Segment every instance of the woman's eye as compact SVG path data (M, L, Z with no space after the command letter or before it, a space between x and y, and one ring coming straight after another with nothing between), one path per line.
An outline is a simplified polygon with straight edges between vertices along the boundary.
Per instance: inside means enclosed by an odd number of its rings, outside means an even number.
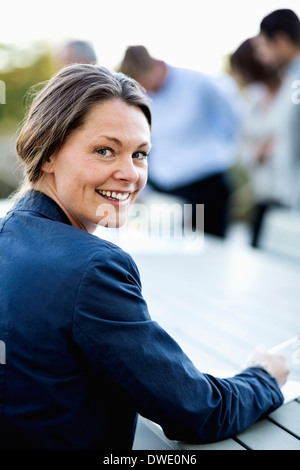
M147 159L147 152L143 151L138 151L140 152L137 152L133 154L133 158L140 160L144 160Z
M112 150L106 147L102 148L98 148L96 152L101 156L107 158L107 157L111 157L113 155Z

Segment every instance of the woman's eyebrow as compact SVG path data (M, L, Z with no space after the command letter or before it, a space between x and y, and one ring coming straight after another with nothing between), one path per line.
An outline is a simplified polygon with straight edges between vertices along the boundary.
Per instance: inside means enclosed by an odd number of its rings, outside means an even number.
M146 141L142 143L136 148L139 149L145 147L149 147L149 151L151 147L151 143L148 141Z
M111 141L118 145L120 147L122 147L123 144L122 143L120 140L114 137L103 135L101 135L102 138L106 138L106 139ZM151 147L151 143L148 141L146 141L142 143L136 148L139 149L146 146L149 147L149 151Z
M104 135L100 136L104 138L105 138L115 143L119 146L122 147L122 142L118 139L117 138Z

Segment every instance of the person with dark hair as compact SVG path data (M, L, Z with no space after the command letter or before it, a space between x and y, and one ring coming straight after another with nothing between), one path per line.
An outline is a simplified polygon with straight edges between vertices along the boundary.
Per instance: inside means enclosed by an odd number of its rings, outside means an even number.
M17 151L25 169L25 183L14 206L0 222L0 339L1 347L0 380L0 450L121 450L132 448L138 413L159 424L170 439L198 442L217 441L236 434L281 405L284 399L280 388L286 381L288 369L282 356L255 349L248 367L233 377L222 379L200 372L171 337L151 318L143 296L138 269L130 255L114 244L93 235L98 225L118 227L125 223L129 207L147 182L147 156L150 150L152 118L148 100L138 83L122 74L92 65L73 65L61 69L36 96L17 141Z
M276 67L263 64L257 56L252 37L242 43L230 56L231 72L244 92L248 106L242 120L239 135L238 155L237 159L240 163L249 173L254 199L254 205L251 216L251 246L260 247L261 235L263 231L265 218L270 210L281 205L281 193L276 190L281 184L281 160L278 159L273 147L274 133L274 119L276 115L276 98L282 82L280 75Z
M273 146L278 158L278 191L281 195L281 201L285 205L296 209L300 209L300 134L299 130L300 122L300 114L299 93L300 67L300 21L297 15L290 9L280 9L272 12L263 19L260 24L260 32L253 42L259 59L266 65L278 68L282 79L282 84L276 98L275 124Z
M229 59L231 72L242 88L251 84L272 83L276 84L276 88L280 80L277 67L265 65L259 58L257 55L254 44L254 38L248 38L240 44L236 50L230 55Z
M298 17L292 10L286 9L281 9L273 12L266 16L260 23L260 32L254 42L258 56L263 63L281 68L283 73L287 73L287 68L296 69L300 60L300 21Z
M138 81L146 90L151 100L151 107L154 118L153 122L151 158L149 160L149 183L156 191L177 197L192 206L192 227L197 229L196 210L197 204L204 204L204 232L216 236L225 238L230 218L230 199L232 186L230 176L230 170L234 163L235 139L238 126L238 116L235 109L215 81L210 77L197 71L172 66L164 61L152 57L143 45L135 45L127 48L119 70Z
M295 46L296 50L300 47L300 22L298 16L292 10L288 9L281 9L274 11L262 19L260 26L260 31L264 36L270 40L276 41L284 39L290 41L290 46L293 45Z

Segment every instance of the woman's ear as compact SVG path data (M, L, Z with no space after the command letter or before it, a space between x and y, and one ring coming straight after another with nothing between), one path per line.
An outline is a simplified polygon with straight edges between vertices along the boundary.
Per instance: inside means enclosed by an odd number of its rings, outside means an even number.
M53 173L54 171L54 155L51 155L43 164L41 168L42 171L46 173Z

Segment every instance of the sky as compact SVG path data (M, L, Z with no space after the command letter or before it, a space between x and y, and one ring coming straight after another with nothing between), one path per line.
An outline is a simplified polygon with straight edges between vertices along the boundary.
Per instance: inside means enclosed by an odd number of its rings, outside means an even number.
M54 50L67 39L80 39L90 41L96 50L99 64L111 68L116 67L122 59L126 49L130 45L143 44L155 58L164 60L173 65L196 69L205 73L218 74L222 68L226 55L232 52L246 39L257 34L260 21L265 15L278 8L290 8L300 16L300 0L262 0L253 3L236 0L108 0L85 0L78 2L67 0L52 0L48 2L33 0L16 1L12 0L1 4L0 44L20 44L23 48L40 41L48 42Z

